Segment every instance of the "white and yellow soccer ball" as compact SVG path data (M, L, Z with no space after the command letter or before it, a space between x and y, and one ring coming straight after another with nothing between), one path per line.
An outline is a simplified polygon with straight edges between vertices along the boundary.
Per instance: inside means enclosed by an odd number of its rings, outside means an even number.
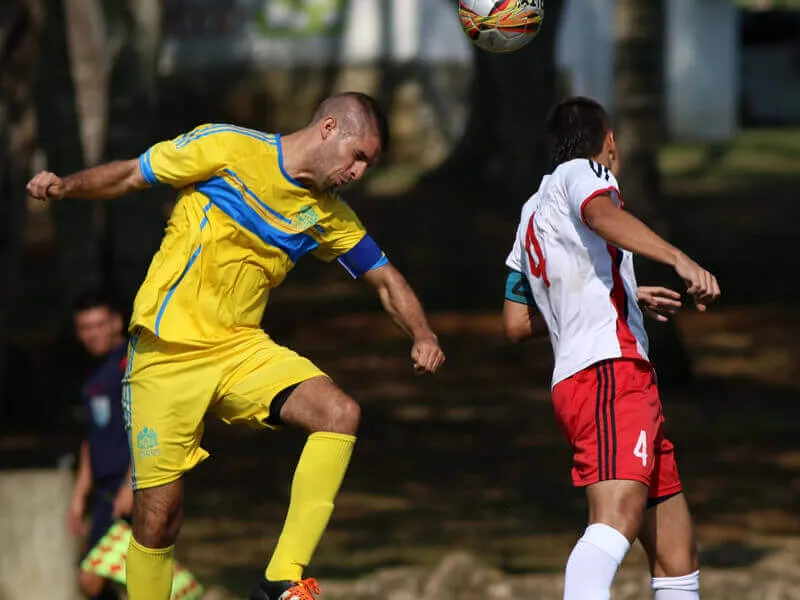
M483 50L498 53L511 52L519 49L528 44L538 34L544 19L544 0L459 0L459 14L463 30L469 39Z

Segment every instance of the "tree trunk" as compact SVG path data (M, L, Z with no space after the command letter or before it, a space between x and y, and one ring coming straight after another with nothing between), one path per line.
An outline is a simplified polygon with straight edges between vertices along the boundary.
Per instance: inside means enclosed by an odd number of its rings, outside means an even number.
M119 52L111 69L107 92L109 96L109 123L105 140L104 155L107 160L134 158L155 141L157 126L157 59L161 36L161 0L128 0L116 14L107 14L110 28L114 29L119 37ZM126 309L130 306L139 284L144 278L149 261L157 248L164 231L163 200L168 191L163 189L153 189L135 193L106 204L105 229L102 236L103 280Z
M24 241L26 197L25 188L36 140L36 120L33 96L35 66L38 59L38 43L42 20L42 7L39 0L15 0L3 2L0 12L0 107L0 286L0 421L4 412L4 401L8 396L6 392L11 323L21 285L21 265Z
M96 0L65 0L66 27L70 68L75 88L75 95L80 127L84 163L89 167L101 163L108 124L108 85L110 69L118 51L119 41L110 37L103 8Z
M498 198L508 193L510 214L517 213L521 202L536 190L541 178L549 170L543 132L544 120L547 112L557 98L557 81L555 63L555 40L563 0L548 0L542 29L534 40L520 50L506 54L496 54L473 47L474 77L471 89L471 107L464 135L444 164L428 176L429 181L461 182L471 187L481 181L497 189Z
M47 17L43 36L41 65L38 80L38 98L40 121L40 144L46 155L48 169L60 175L69 175L86 166L82 124L79 116L81 112L78 89L81 83L80 78L74 74L70 58L75 56L75 50L70 50L68 41L66 7L73 0L43 0L46 6ZM63 319L77 294L98 284L100 279L100 258L97 245L97 214L94 204L76 199L66 199L52 204L53 215L56 223L56 250L58 272L46 274L52 283L54 293L58 289L57 300L50 306L53 313Z
M663 53L664 0L618 0L617 5L615 40L615 123L622 170L621 176L622 194L628 208L665 238L668 234L668 227L660 206L660 176L658 164L658 153L664 139L664 90ZM649 323L650 355L662 381L681 384L689 379L691 370L688 354L680 339L676 328L671 322L665 325ZM640 283L682 285L669 268L642 259L637 265Z
M52 47L61 50L52 54L48 72L72 74L51 84L42 95L42 115L49 122L47 146L51 169L63 175L107 160L133 158L153 142L156 114L156 64L160 38L160 2L156 0L48 0L54 7ZM54 208L58 224L59 250L64 276L62 288L68 301L86 289L101 286L112 292L128 307L163 232L163 219L159 191L146 191L109 203L93 203L78 199L57 203ZM68 123L67 136L54 122Z

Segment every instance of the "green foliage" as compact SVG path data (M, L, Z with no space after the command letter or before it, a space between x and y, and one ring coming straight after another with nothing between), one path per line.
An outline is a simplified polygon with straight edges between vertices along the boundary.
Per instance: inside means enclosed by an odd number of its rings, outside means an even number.
M265 35L287 37L299 37L325 35L335 35L342 32L343 14L346 7L346 0L264 0L256 15L256 22L261 33Z

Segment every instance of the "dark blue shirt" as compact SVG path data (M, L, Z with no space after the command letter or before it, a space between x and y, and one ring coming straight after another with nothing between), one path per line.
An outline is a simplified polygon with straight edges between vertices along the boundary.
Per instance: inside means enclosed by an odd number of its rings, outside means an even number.
M88 379L82 391L82 397L87 426L91 467L94 480L98 482L108 478L122 478L128 470L130 459L128 442L122 410L122 385L121 381L125 368L127 343L123 343L104 358Z

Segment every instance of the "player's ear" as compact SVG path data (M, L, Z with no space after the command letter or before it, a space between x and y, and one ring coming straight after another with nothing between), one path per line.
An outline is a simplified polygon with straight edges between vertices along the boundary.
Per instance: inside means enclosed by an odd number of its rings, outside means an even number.
M606 134L604 145L607 152L612 155L616 154L617 150L616 145L615 135L613 130L609 130Z
M336 131L338 124L336 119L332 116L328 116L321 119L319 124L321 136L323 140L328 139Z
M621 166L619 154L616 144L615 136L613 131L609 131L606 135L606 139L604 145L609 161L609 167L612 173L615 177L619 176Z

